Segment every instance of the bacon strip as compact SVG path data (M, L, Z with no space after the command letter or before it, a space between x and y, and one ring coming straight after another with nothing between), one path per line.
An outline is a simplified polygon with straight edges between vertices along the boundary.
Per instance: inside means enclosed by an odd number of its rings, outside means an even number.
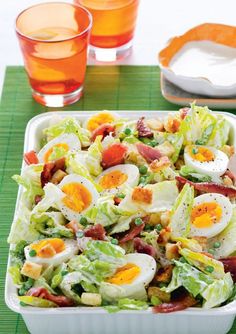
M149 163L151 163L153 161L162 157L162 154L158 149L154 148L151 147L142 143L137 143L136 146L140 155L142 155L145 160Z
M125 157L128 149L127 148L125 145L119 143L115 143L111 145L106 149L102 152L102 160L101 164L104 170L105 169L119 164L123 164L125 161Z
M138 136L140 137L147 138L151 138L153 137L153 133L150 128L146 125L144 121L145 117L141 117L137 122L137 126Z
M26 152L24 155L24 161L25 161L27 165L34 164L38 164L39 162L36 152L32 150L33 151Z
M168 303L164 303L157 306L153 307L153 313L167 313L179 311L183 310L196 304L197 302L195 299L186 292L187 293L184 293L180 296L174 300Z
M72 300L65 296L61 295L56 296L49 293L48 290L42 287L37 287L39 288L32 288L27 292L27 296L32 296L41 298L49 300L53 302L59 306L60 307L66 307L73 306L74 304L73 300Z
M141 239L142 238L137 237L135 238L134 239L134 248L138 253L142 253L147 254L155 258L156 254L156 251L154 247L148 244Z
M224 268L226 272L230 272L230 273L232 277L234 282L236 282L236 256L228 256L230 257L220 259L219 261L220 261L224 264Z
M44 166L43 170L41 174L41 182L42 188L50 181L54 173L59 169L65 171L65 157L61 158L52 162L51 162L44 164Z
M180 117L182 120L185 119L185 118L188 114L191 109L192 108L186 107L182 108L180 110Z
M140 225L134 225L133 228L131 228L125 236L119 240L120 245L121 244L131 240L138 235L139 235L144 228L145 227L145 223L144 223Z
M223 195L227 197L234 198L236 197L236 189L231 187L228 187L220 184L214 183L202 182L204 183L195 183L184 178L180 176L176 176L176 180L182 185L187 183L194 187L197 190L202 192L211 193L218 193Z
M84 236L86 237L90 237L95 240L105 240L106 232L104 228L101 224L97 224L84 230Z
M100 125L97 129L95 129L92 133L91 141L95 141L96 137L100 135L102 135L102 139L103 139L111 133L112 133L113 136L115 133L115 126L108 123Z

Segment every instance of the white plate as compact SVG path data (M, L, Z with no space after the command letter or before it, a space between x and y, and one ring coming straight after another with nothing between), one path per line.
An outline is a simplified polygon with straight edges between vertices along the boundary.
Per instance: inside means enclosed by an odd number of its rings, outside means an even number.
M199 308L190 308L186 310L175 313L163 314L153 314L151 308L146 311L122 311L115 314L108 314L103 308L97 307L74 307L51 309L45 309L33 307L24 307L20 306L17 296L17 290L12 281L11 276L7 273L6 277L5 294L5 302L10 309L22 315L28 329L31 334L109 334L177 334L224 334L229 331L233 323L236 312L236 301L222 307L206 310ZM24 152L34 149L38 151L42 135L42 130L49 125L50 119L56 112L48 112L37 116L30 120L27 126L25 134ZM125 116L136 118L142 116L150 117L157 116L163 117L167 115L167 111L113 111ZM91 112L77 112L65 111L56 113L62 117L73 116L80 120L84 120L93 113ZM236 116L227 113L223 113L232 125L230 140L236 145ZM19 187L16 205L15 216L19 205L19 200L23 187ZM10 263L10 256L9 254L8 267Z

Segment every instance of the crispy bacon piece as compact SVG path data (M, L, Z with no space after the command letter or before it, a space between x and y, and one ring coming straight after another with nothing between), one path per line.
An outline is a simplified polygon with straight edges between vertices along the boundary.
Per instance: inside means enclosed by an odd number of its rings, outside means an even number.
M24 161L25 161L27 165L34 164L38 164L39 162L36 152L32 150L33 151L26 152L24 155Z
M38 195L36 195L35 198L35 202L36 206L42 199L42 196Z
M155 258L156 254L156 251L154 247L148 244L141 239L142 238L137 237L135 238L134 239L134 249L139 253L144 253L149 255Z
M60 307L66 307L73 306L74 304L73 300L72 300L65 296L61 295L56 296L49 293L48 290L42 287L38 287L36 288L31 288L27 293L28 296L32 296L41 298L49 300L53 302L59 306Z
M236 189L232 187L228 187L220 184L214 183L202 182L204 183L195 183L184 178L180 176L176 176L176 180L182 185L186 183L190 184L192 186L197 190L202 192L211 193L218 193L223 195L227 197L234 198L236 197Z
M41 182L42 188L51 180L54 173L59 169L63 171L65 170L65 157L61 158L52 162L51 162L44 164L44 166L43 170L41 174Z
M162 156L161 152L157 149L150 146L146 145L142 143L137 143L136 146L140 155L149 163L157 159L160 159Z
M128 233L123 236L119 241L120 244L124 243L133 239L141 233L145 226L145 223L144 223L140 225L134 225L128 232Z
M92 133L92 135L91 140L93 141L95 140L97 136L101 135L103 139L111 133L112 133L113 136L115 133L115 126L108 123L100 125L97 129L95 129Z
M153 133L150 128L146 125L144 121L145 117L141 117L137 122L137 126L138 136L140 137L147 138L151 138L153 137Z
M230 272L232 277L235 283L236 281L236 256L228 256L230 257L220 259L219 261L220 261L224 264L224 268L226 272Z
M154 280L159 283L162 282L169 282L171 280L173 269L173 265L167 265L166 267L162 268L160 268L155 276Z
M155 313L167 313L179 311L183 310L196 304L197 302L188 292L182 294L172 301L170 302L161 304L152 308L154 314Z
M101 224L97 224L84 230L84 236L86 237L90 237L95 240L105 240L105 238L106 232L104 228Z
M188 111L189 112L191 108L187 107L183 107L185 108L181 108L180 111L180 117L182 120L186 118L185 117L188 115Z
M102 156L102 162L101 164L104 169L106 169L113 166L124 163L126 154L128 149L127 148L127 147L122 144L118 143L114 143L116 144L113 144L103 151Z

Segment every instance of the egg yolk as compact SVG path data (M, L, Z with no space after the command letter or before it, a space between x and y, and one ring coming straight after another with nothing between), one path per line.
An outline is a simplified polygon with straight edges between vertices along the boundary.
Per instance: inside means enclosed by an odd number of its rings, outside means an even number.
M93 116L90 118L87 124L87 129L91 131L91 132L93 131L101 125L106 123L110 123L114 121L114 117L111 114L103 112Z
M108 173L101 177L99 183L103 189L111 189L119 186L123 184L128 178L127 174L123 173L118 170L115 170Z
M202 203L194 207L191 214L191 221L193 225L197 228L207 228L211 227L214 223L218 223L220 220L222 216L222 209L220 205L214 202L205 202L207 203Z
M214 161L215 157L213 152L209 149L205 147L201 147L197 146L199 147L191 147L189 152L191 157L195 160L199 161L200 162L205 162Z
M47 151L44 155L44 162L47 163L47 162L55 160L60 158L64 156L69 150L69 146L65 143L59 143L57 144L56 144Z
M48 258L52 257L58 253L63 252L61 251L65 250L65 244L63 240L58 238L51 238L53 239L42 240L37 243L31 245L31 251L32 249L36 251L37 256L44 258Z
M117 269L115 274L106 281L109 282L109 283L118 285L129 284L133 282L141 272L140 268L136 265L132 263L129 263L125 265L124 266Z
M91 203L92 199L91 193L89 191L86 187L79 183L69 183L64 185L61 189L66 195L62 200L62 201L66 206L74 211L79 213L87 208L88 208Z

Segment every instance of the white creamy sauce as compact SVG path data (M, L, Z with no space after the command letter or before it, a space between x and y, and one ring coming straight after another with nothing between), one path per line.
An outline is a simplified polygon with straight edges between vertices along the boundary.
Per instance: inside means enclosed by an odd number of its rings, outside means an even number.
M174 72L175 74L190 77L203 77L208 79L215 85L227 86L236 83L236 48L225 46L214 42L206 41L197 41L193 42L189 42L182 47L180 51L176 53L176 54L172 59L169 66Z

